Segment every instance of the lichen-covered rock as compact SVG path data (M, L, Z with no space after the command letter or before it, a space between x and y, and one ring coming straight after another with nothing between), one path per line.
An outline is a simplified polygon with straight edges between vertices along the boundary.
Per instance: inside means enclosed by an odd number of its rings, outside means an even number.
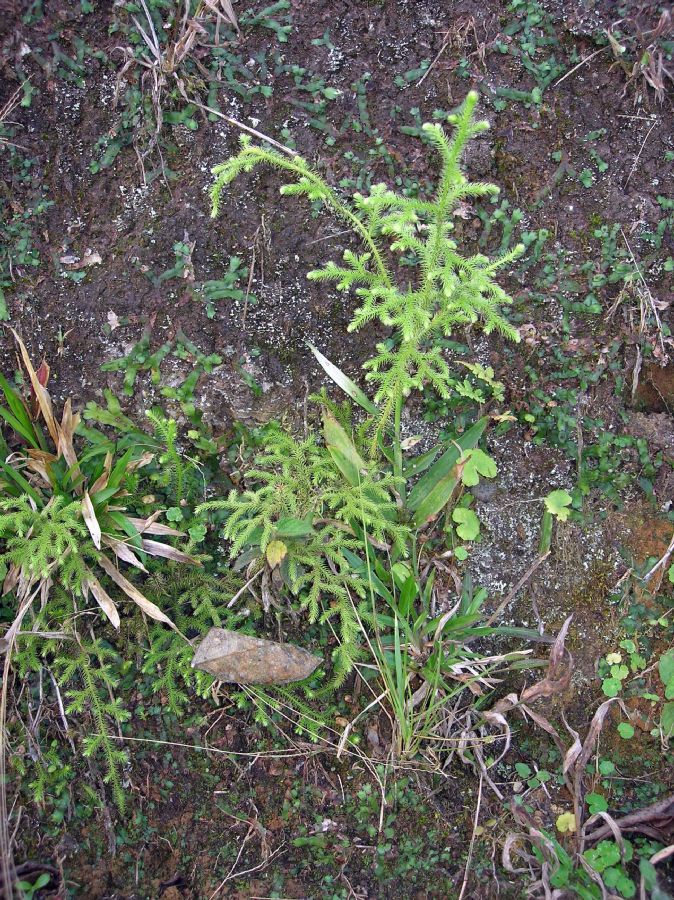
M198 648L192 660L192 667L205 671L224 682L265 685L282 684L303 680L311 675L322 661L322 659L297 646L256 638L233 631L215 627L210 629Z

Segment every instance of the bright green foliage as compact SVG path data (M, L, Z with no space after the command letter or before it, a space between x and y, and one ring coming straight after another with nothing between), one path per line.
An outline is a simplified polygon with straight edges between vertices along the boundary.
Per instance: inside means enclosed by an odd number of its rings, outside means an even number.
M310 201L320 201L349 225L365 245L365 253L345 252L342 266L330 261L321 269L308 273L310 279L334 282L339 290L354 290L360 302L348 329L356 330L375 319L394 330L394 346L379 344L375 356L366 363L367 377L376 387L375 401L380 405L378 432L385 428L401 399L429 384L442 398L448 398L457 385L436 343L439 336L449 336L456 328L481 322L486 333L496 330L517 341L520 337L501 315L499 307L512 301L494 280L496 273L523 252L522 244L493 262L481 254L463 257L451 237L453 213L459 203L497 193L499 188L490 184L469 182L460 169L461 156L468 140L488 128L488 123L473 118L478 95L471 91L457 114L448 119L456 128L451 140L438 124L424 124L424 134L439 155L441 164L435 197L430 201L398 195L383 184L373 185L368 196L356 193L350 203L343 199L300 157L289 158L274 150L255 146L244 136L239 154L213 170L216 177L211 194L214 215L218 215L223 189L239 175L264 162L292 175L296 181L281 188L282 195L303 195ZM412 255L417 273L415 283L410 283L411 269L396 262Z
M450 336L455 329L481 323L486 333L496 330L517 341L519 336L499 311L510 299L494 280L496 273L524 250L520 246L493 262L483 255L462 256L452 238L453 214L460 203L497 193L495 185L469 182L460 170L461 157L467 142L489 126L473 117L478 95L471 92L451 122L456 129L450 139L438 124L424 125L424 134L441 159L436 195L429 201L396 194L383 184L374 185L367 196L357 193L347 202L304 159L254 145L244 136L239 154L213 170L212 213L217 216L225 187L239 175L265 163L288 173L294 180L280 189L284 196L300 195L323 204L351 228L364 246L361 254L346 250L341 265L332 261L308 275L309 279L334 283L338 290L353 291L359 301L348 330L354 331L376 320L393 331L392 340L378 345L374 356L365 363L366 377L375 387L374 405L344 374L312 347L324 370L371 416L356 436L349 418L323 398L325 447L313 435L300 442L278 429L271 433L269 447L247 474L245 490L200 508L225 510L224 534L233 557L245 552L247 561L276 570L314 622L337 616L340 624L336 681L340 680L354 663L361 620L368 620L351 595L364 599L373 590L368 578L353 578L368 545L388 551L394 560L411 553L405 480L410 477L402 461L401 410L410 391L431 388L443 399L455 394L485 402L466 377L451 373L437 339ZM496 474L495 463L472 443L448 465L440 486L435 467L430 474L438 500L429 511L419 503L415 524L424 526L444 508L461 482L468 487ZM459 527L464 535L476 536L480 527L474 514L465 508ZM493 370L468 366L471 374L493 386ZM392 448L384 448L393 421ZM366 451L363 438L368 428L371 434Z
M241 578L230 570L221 578L216 578L195 567L181 566L169 571L160 571L150 576L145 587L147 595L165 608L181 632L187 635L204 635L212 627L240 627L241 614L227 608L228 602L241 585ZM143 673L154 676L153 690L166 693L169 710L179 717L188 705L191 691L202 697L207 695L214 680L211 676L190 667L195 649L174 631L156 625L150 630L142 664Z
M57 576L65 588L79 593L85 578L84 559L88 556L95 559L94 548L88 548L88 532L82 520L80 502L68 502L64 496L56 496L44 508L36 510L32 507L28 496L24 494L17 497L10 497L0 501L0 539L4 544L4 552L0 553L0 561L6 564L12 564L36 581Z
M570 507L572 502L572 497L566 490L558 489L549 493L544 499L545 506L548 511L562 522L566 521L569 517L571 511Z
M99 639L74 644L75 652L71 655L59 655L54 663L61 684L70 685L67 695L70 702L65 712L82 714L86 711L92 715L94 728L83 740L84 756L102 755L106 765L105 782L110 785L115 802L120 810L125 809L125 800L120 769L127 761L127 753L118 746L110 734L108 725L110 721L120 724L131 716L121 705L121 698L114 697L113 690L118 683L119 659L116 653Z
M256 559L258 568L265 566L265 554L272 541L282 541L287 551L280 564L281 575L312 621L338 618L340 642L335 663L335 676L338 682L346 676L357 654L358 624L349 590L364 597L365 584L355 581L345 551L363 552L363 533L376 543L391 545L400 553L404 551L408 529L396 521L393 493L395 480L391 474L379 474L373 462L364 460L352 443L349 451L352 462L355 454L359 462L357 485L350 483L342 470L347 456L334 445L320 446L315 435L299 442L277 425L268 430L265 450L255 458L255 467L246 473L246 489L242 492L232 491L228 498L203 504L197 511L223 510L227 514L222 534L230 544L230 556L235 557L245 551L252 551L247 559ZM326 415L332 429L328 434L347 434L335 419Z
M177 437L178 429L175 420L167 418L154 409L146 412L147 417L153 427L154 433L154 440L161 448L158 457L160 472L156 477L157 483L164 487L168 488L170 495L174 500L179 501L185 498L188 478L187 468L180 452L177 447Z

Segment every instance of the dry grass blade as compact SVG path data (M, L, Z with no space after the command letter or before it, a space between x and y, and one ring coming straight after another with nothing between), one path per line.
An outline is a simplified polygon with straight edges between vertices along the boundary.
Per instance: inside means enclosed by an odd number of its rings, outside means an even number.
M107 593L93 573L88 572L87 576L87 580L83 586L90 591L109 620L116 630L120 628L120 618L115 603Z
M14 329L9 328L18 344L24 366L28 374L41 412L44 420L55 446L58 448L60 437L60 429L54 416L50 396L46 390L40 382L32 364L26 348L22 340Z
M167 544L147 539L141 540L142 549L150 555L165 558L180 563L195 565L202 565L199 561L187 554Z
M57 449L57 453L63 456L71 469L76 492L80 492L82 487L78 484L79 464L75 451L73 441L75 432L80 422L80 418L79 414L73 414L71 404L71 400L67 399L64 405Z
M101 528L95 513L94 507L88 492L84 491L83 497L81 503L82 517L90 534L95 547L100 550L102 533Z
M587 734L580 751L568 771L573 771L573 792L574 808L576 819L576 831L579 850L583 839L583 816L585 789L585 768L596 749L597 743L605 720L612 705L616 702L621 706L627 716L627 711L621 698L611 698L600 705L593 717Z
M565 646L565 641L573 616L571 615L565 621L551 649L546 677L532 686L524 690L520 696L520 703L530 703L542 697L551 697L564 691L568 687L573 669L573 658ZM567 663L563 665L565 658Z
M26 79L14 92L9 98L0 111L0 124L6 122L9 116L15 108L19 105L24 87L30 79ZM5 146L10 146L25 150L27 149L21 145L11 141L4 137L0 137L0 147Z
M116 556L121 560L147 574L147 570L141 561L131 549L129 545L125 542L107 535L102 535L102 542L111 549Z
M100 566L123 592L139 606L141 610L153 619L168 625L178 633L180 633L178 629L169 617L164 613L153 603L149 600L129 581L124 576L105 555L101 555L97 561Z
M146 519L142 519L134 517L128 517L128 519L136 528L140 534L150 534L162 536L167 536L184 537L184 533L164 524L155 521L161 515L161 511L157 511Z

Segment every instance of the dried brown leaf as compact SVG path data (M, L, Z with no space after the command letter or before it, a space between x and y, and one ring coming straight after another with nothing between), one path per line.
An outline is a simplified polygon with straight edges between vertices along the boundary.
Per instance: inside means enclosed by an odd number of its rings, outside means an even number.
M107 535L103 535L102 540L105 545L109 547L118 558L123 561L146 573L147 570L139 558L135 554L127 543Z
M200 562L187 554L167 544L160 542L147 539L142 539L141 544L144 551L153 556L162 557L180 563L196 565L201 565Z
M108 452L105 457L103 471L99 477L90 488L90 494L94 495L98 492L104 489L107 485L111 470L113 457L111 452Z
M125 594L137 604L141 609L145 613L153 619L168 625L175 630L179 631L170 618L140 592L115 566L106 556L102 555L98 558L97 562L114 582L123 590Z
M113 626L118 630L120 626L120 618L115 603L102 586L94 574L88 571L87 580L84 586L89 589L97 601L99 605Z
M128 517L131 522L141 534L145 533L154 535L184 537L184 532L179 531L169 526L156 522L156 519L162 514L160 509L146 519L142 519L133 517Z
M101 539L102 533L101 528L96 516L95 511L89 493L85 491L82 498L81 504L82 516L94 544L97 549L101 549Z
M18 344L24 366L28 374L42 415L50 435L56 447L58 447L59 441L59 427L54 416L50 397L47 391L42 385L32 364L26 348L22 340L14 329L9 327Z

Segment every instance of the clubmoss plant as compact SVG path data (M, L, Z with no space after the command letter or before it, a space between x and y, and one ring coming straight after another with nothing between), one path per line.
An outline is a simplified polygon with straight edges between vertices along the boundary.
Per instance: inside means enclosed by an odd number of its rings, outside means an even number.
M237 176L265 163L293 176L294 182L281 187L282 196L302 195L311 201L320 201L349 226L364 245L364 253L344 252L343 266L332 262L307 274L311 280L334 282L339 290L353 290L360 301L348 329L353 332L375 319L394 330L394 344L378 344L375 355L365 363L366 377L376 388L374 400L378 407L376 429L380 436L394 419L395 475L401 475L400 430L402 405L411 392L429 385L443 398L448 399L460 383L444 359L437 338L450 336L456 328L481 323L486 333L496 330L516 341L519 333L503 318L499 308L512 300L494 280L495 274L525 250L521 244L493 261L484 255L462 256L452 238L453 214L459 203L498 193L497 185L469 181L461 170L461 158L468 141L489 128L488 122L473 118L478 95L470 91L458 112L447 119L456 127L451 140L439 124L424 124L423 133L438 153L441 163L435 196L428 200L396 194L383 184L373 185L368 196L356 192L350 201L340 195L300 156L287 157L273 149L254 145L247 136L242 136L240 153L213 169L215 180L211 193L213 217L219 213L223 191ZM415 267L401 264L412 256Z
M411 392L432 388L441 398L477 396L464 374L453 373L443 356L440 341L459 328L480 324L486 333L496 330L516 341L520 336L501 314L501 306L512 301L493 277L524 250L522 244L491 262L485 255L462 256L452 236L453 214L459 203L499 192L495 185L469 182L461 170L461 157L468 141L489 127L474 116L478 95L471 91L457 113L448 119L456 128L450 139L438 124L426 124L422 131L439 156L440 168L435 196L428 200L396 194L383 184L374 185L367 196L358 192L348 201L303 159L254 144L245 136L238 154L213 170L212 213L218 215L224 190L236 177L266 163L292 176L293 181L280 189L284 196L300 195L323 204L351 228L363 245L363 253L345 252L342 265L331 261L307 275L312 280L335 283L338 290L354 292L359 301L348 330L355 331L376 320L393 331L391 339L377 345L375 355L365 363L366 379L375 386L374 402L316 349L311 348L322 367L369 415L363 427L353 428L349 412L340 422L336 407L323 396L324 422L322 442L311 436L302 443L280 430L246 476L245 490L204 505L201 510L221 509L226 515L223 532L232 556L262 575L263 596L272 581L298 595L311 620L339 618L340 644L335 662L335 682L341 682L359 656L363 597L372 595L371 560L376 551L388 554L390 563L405 556L417 561L415 530L435 518L464 484L476 484L480 476L493 477L497 467L476 445L488 421L484 418L459 441L452 444L407 497L407 482L432 464L439 446L421 459L404 464L401 422L403 405ZM354 574L364 556L366 574L360 581ZM473 374L484 380L485 369Z

